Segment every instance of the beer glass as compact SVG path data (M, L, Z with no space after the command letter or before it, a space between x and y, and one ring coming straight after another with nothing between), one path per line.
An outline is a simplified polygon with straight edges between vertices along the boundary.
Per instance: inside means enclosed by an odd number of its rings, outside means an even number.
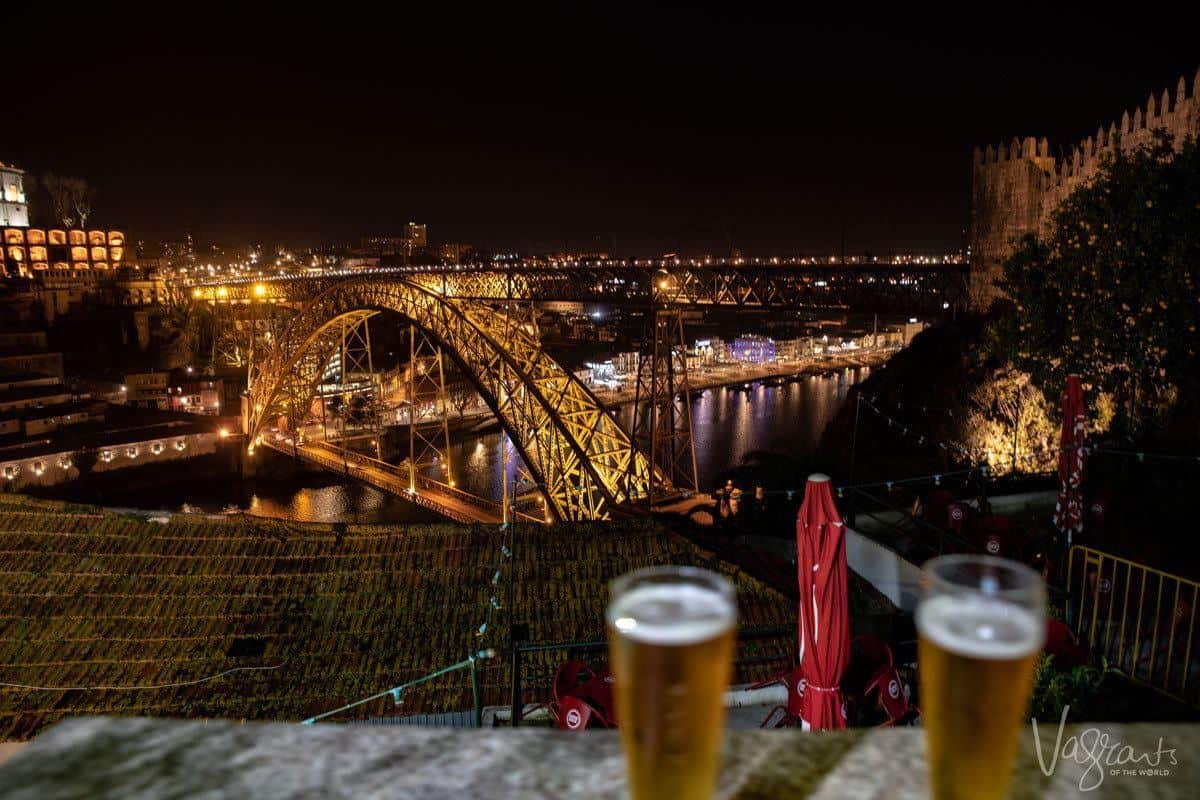
M926 737L932 796L937 800L1002 798L1006 793L1031 694L1035 662L1045 640L1045 585L1033 570L1012 561L985 555L953 555L931 559L923 568L921 577L922 597L916 612L921 706Z
M731 677L736 613L735 591L730 581L710 571L689 567L652 567L631 572L613 581L606 617L611 667L615 682L616 718L627 765L632 800L697 800L711 797L714 790L725 718L724 695Z

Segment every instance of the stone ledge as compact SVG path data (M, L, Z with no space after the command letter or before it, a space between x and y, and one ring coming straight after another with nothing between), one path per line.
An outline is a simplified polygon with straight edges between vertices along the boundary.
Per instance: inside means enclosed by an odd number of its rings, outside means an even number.
M170 797L243 798L407 798L622 798L625 789L618 740L614 732L571 734L545 730L474 730L224 722L95 717L68 720L54 726L0 767L0 796L7 799L80 798L134 800ZM819 734L792 731L734 731L727 735L719 798L927 798L922 733L919 729L880 729ZM1084 767L1060 761L1054 775L1047 778L1037 765L1031 733L1025 732L1012 798L1196 797L1199 774L1195 761L1200 750L1200 725L1096 725L1104 733L1143 752L1155 752L1160 736L1180 761L1165 778L1106 775L1099 789L1082 794L1077 786ZM1057 730L1043 725L1043 747L1049 757ZM1085 728L1069 726L1064 738Z

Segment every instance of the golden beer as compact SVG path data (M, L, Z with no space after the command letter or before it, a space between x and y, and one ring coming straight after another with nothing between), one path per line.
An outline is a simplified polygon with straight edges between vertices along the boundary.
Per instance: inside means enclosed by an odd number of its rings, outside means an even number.
M736 608L731 585L715 574L692 568L657 568L635 572L615 582L607 622L611 667L615 681L616 717L627 764L632 799L690 800L711 797L715 786L725 715L724 694L729 685L733 654Z
M934 591L918 607L916 618L919 640L920 703L926 736L932 795L936 800L1003 798L1006 793L1030 699L1035 662L1044 640L1044 590L1033 572L1014 564L1023 573L1005 582L1010 585L1033 577L1028 599L1009 595L985 577L981 591ZM1007 564L1004 560L984 557L957 556L953 559L980 559Z

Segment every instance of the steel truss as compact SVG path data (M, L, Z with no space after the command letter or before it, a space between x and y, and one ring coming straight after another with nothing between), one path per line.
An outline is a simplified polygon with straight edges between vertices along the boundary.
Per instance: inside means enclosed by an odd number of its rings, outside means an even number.
M655 311L639 351L634 417L634 441L648 448L650 462L655 468L659 479L651 483L651 494L646 498L652 506L657 492L669 495L698 491L698 485L694 441L692 431L691 396L687 370L687 351L681 312L675 308Z
M260 364L247 406L245 424L251 446L283 415L289 422L295 415L284 410L304 405L313 395L320 370L306 365L319 362L331 331L337 331L344 318L362 319L380 309L397 312L423 331L457 362L499 419L547 501L547 512L556 520L606 519L632 497L648 495L652 466L594 396L580 381L547 356L528 327L503 312L478 303L445 296L408 280L365 277L338 280L303 306L269 355Z
M409 491L416 491L418 473L423 469L433 467L443 471L438 477L453 488L456 484L452 466L448 421L450 408L445 381L445 373L442 348L411 323L409 329L410 352L409 356L406 406L409 435Z
M452 269L437 265L371 272L377 281L408 280L450 298L491 302L518 300L568 300L663 307L671 305L740 308L849 308L859 311L895 311L913 314L941 313L945 308L964 308L969 300L969 267L963 264L775 265L758 264L665 262L654 266L625 264L497 269L486 265ZM256 282L234 282L193 287L193 297L221 303L242 303L257 297L280 303L302 303L348 277L344 274L277 278Z

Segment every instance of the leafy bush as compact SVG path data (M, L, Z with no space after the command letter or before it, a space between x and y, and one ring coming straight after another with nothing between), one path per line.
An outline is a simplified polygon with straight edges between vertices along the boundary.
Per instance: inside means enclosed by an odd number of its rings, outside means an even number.
M1072 723L1106 718L1098 703L1106 682L1113 671L1104 659L1099 666L1085 664L1066 670L1060 670L1053 663L1053 657L1043 653L1038 656L1032 698L1032 716L1040 722L1056 723L1060 721L1064 707L1069 706L1068 718Z

